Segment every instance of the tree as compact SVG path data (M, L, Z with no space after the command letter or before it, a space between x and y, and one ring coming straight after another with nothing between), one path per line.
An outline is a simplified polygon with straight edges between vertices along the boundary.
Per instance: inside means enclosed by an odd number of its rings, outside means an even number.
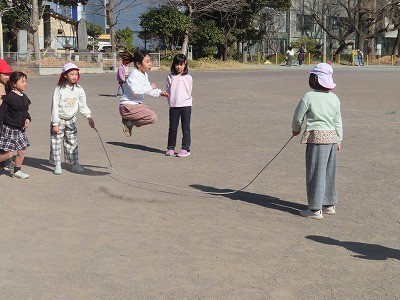
M116 40L115 35L116 37L115 27L120 21L121 14L127 10L136 6L137 4L137 0L109 0L106 4L104 0L94 0L86 5L96 8L97 13L94 14L96 15L108 18L106 19L109 26L110 32L110 40L112 48L112 52L116 52Z
M87 32L88 36L92 37L93 39L92 47L97 49L98 43L98 37L103 33L103 29L102 26L88 22L87 23Z
M222 33L220 29L216 25L214 20L197 20L193 31L191 35L191 44L193 44L198 57L213 57L213 56L217 49L215 46L223 42L224 38Z
M126 51L132 52L134 49L133 40L134 42L134 35L132 29L131 29L128 27L127 27L123 29L119 29L116 33L116 38L123 46Z
M159 39L163 41L167 49L174 50L181 40L181 38L186 28L188 28L192 26L190 19L184 14L179 11L174 7L170 5L164 5L157 8L151 8L140 16L140 26L146 30L154 34L159 37Z

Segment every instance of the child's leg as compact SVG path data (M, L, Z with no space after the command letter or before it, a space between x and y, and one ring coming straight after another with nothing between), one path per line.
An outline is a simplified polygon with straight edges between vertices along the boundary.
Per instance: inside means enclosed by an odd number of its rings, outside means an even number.
M179 123L180 112L180 108L170 108L169 111L169 124L168 141L167 148L168 150L172 149L171 150L175 149L177 136L177 132Z
M326 187L326 179L327 166L329 158L331 154L332 146L331 144L326 145L314 144L307 144L306 153L306 173L307 193L308 203L309 209L314 210L318 210L322 209L323 202L325 197Z
M59 128L59 133L55 134L51 128L50 131L51 138L50 147L50 155L49 160L51 164L56 165L61 165L61 144L63 140L64 136L64 121L60 121Z
M6 161L7 160L13 157L13 151L5 152L4 150L1 155L0 153L0 162Z
M78 155L78 141L77 136L76 117L75 117L70 120L65 121L64 136L64 153L66 162L74 164L78 163L79 160Z
M123 119L130 120L131 120L133 124L137 127L140 127L148 124L152 124L156 122L157 120L157 114L148 108L143 104L138 104L134 105L128 104L123 104L125 105L120 105L120 113Z
M326 172L326 183L325 196L323 201L323 205L326 206L333 206L337 204L338 200L336 188L336 183L337 163L338 159L337 144L332 144L332 147L330 155L328 160Z
M17 152L17 156L15 158L15 167L17 168L21 168L22 166L25 155L25 150L18 150Z
M182 107L181 112L181 116L182 136L183 134L182 141L182 149L186 150L190 153L191 137L190 125L191 115L191 106L187 107Z

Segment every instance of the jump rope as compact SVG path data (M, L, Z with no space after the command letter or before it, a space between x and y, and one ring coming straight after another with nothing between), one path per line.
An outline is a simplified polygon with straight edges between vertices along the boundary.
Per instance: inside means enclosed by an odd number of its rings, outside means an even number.
M213 195L224 195L233 194L242 191L251 185L256 179L275 159L283 150L288 144L294 136L292 135L289 139L277 153L258 173L248 184L243 187L239 189L227 192L214 192L200 191L192 189L181 188L173 186L166 185L154 182L146 181L130 178L120 174L115 170L100 134L97 129L94 127L102 146L109 163L109 165L114 174L120 177L133 182L148 184L166 188L184 191L191 192L203 193Z

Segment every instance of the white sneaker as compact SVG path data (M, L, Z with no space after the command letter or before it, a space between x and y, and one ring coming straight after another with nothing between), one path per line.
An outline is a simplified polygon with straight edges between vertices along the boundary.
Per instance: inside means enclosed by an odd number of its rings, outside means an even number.
M72 171L79 173L84 173L85 171L85 169L78 163L74 164L72 166Z
M26 179L30 176L28 174L24 173L20 170L14 173L13 174L13 178L24 179Z
M336 211L335 206L323 206L322 211L324 213L330 215L336 214Z
M323 210L321 210L314 212L309 209L305 210L301 210L299 215L307 218L308 217L314 219L319 220L323 218L322 211Z
M56 175L61 175L62 173L62 171L61 164L57 164L55 167L54 171L52 172Z

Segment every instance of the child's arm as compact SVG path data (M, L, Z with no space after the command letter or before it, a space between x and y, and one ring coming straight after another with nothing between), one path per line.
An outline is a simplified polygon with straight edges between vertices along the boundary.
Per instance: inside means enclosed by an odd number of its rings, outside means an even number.
M94 128L94 122L91 116L91 111L87 105L86 95L84 90L82 89L84 88L80 88L79 95L79 110L82 115L83 116L88 119L89 125L92 128Z
M302 99L297 106L293 117L292 124L292 132L293 136L297 136L300 133L302 124L306 113L307 112L307 108L303 100L304 99Z
M60 87L57 87L54 92L52 100L51 111L51 123L52 129L55 134L58 134L59 130L58 125L60 120L59 117L59 113L58 109L60 97Z
M126 80L125 75L125 69L123 65L121 64L118 69L117 76L117 81L124 81Z

